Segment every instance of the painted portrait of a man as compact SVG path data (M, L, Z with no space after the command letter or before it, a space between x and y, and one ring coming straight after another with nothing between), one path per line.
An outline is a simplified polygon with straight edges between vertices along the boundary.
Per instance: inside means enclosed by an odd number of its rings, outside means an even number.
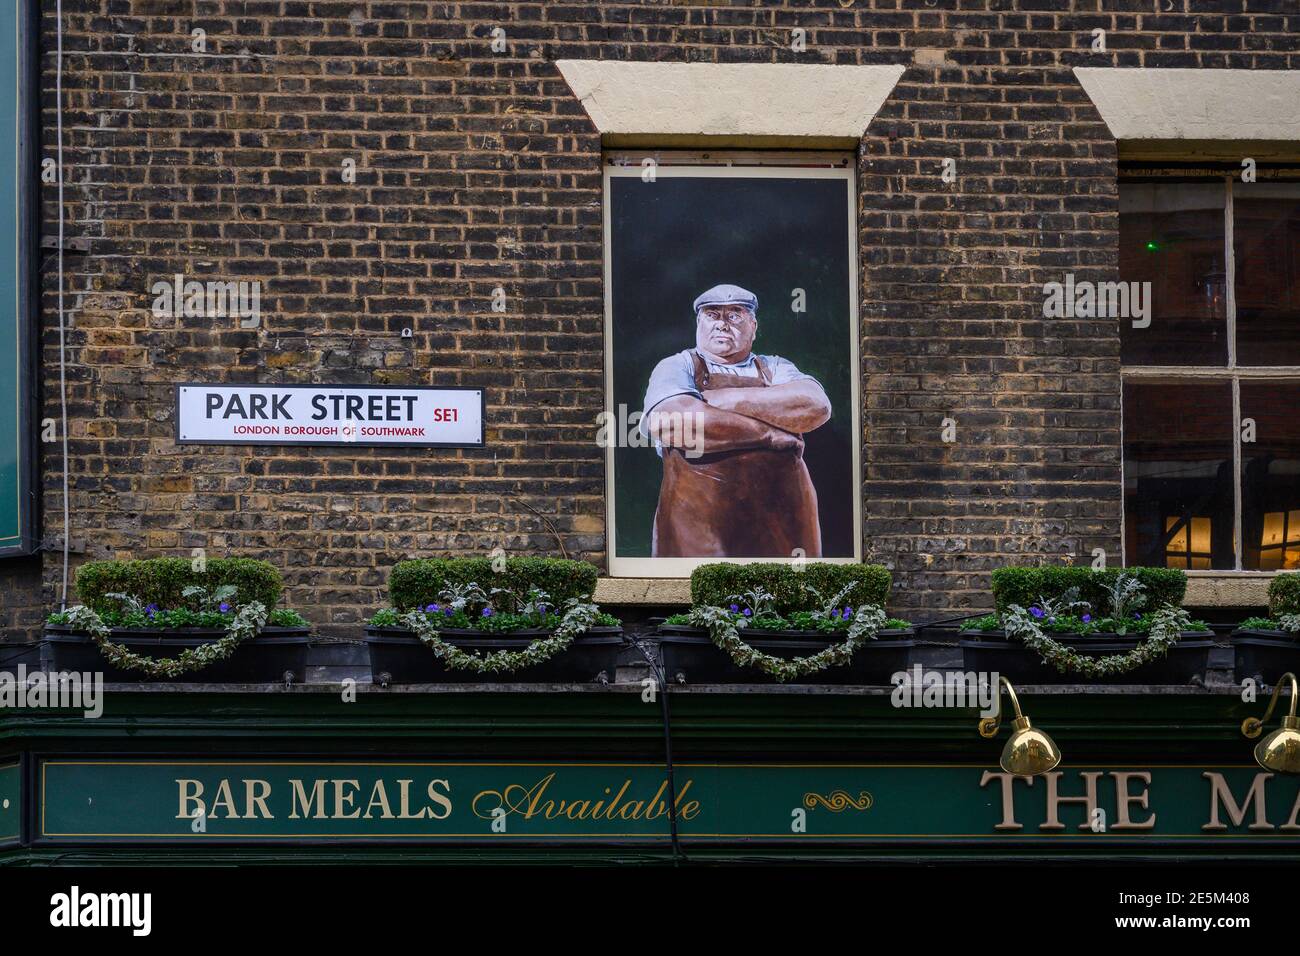
M606 168L607 421L621 423L606 430L609 561L612 575L680 576L707 560L857 560L861 559L857 334L853 170L850 157L794 167L675 165L664 155L651 178L639 166Z
M803 458L804 435L827 423L832 409L820 383L780 356L755 354L758 304L756 295L736 285L718 284L694 300L695 346L661 360L651 373L640 426L653 439L664 465L653 531L651 557L747 556L772 552L821 557L821 536L816 491Z

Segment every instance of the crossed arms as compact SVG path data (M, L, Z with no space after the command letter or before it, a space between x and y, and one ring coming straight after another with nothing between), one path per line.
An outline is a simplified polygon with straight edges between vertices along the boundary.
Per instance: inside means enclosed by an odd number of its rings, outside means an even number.
M703 440L702 454L754 448L803 451L802 434L818 428L829 419L831 411L829 401L819 384L808 378L768 387L719 389L709 392L707 402L686 393L673 396L656 404L647 417L648 433L666 447L682 446L682 431L673 420L686 415L692 416L695 435Z

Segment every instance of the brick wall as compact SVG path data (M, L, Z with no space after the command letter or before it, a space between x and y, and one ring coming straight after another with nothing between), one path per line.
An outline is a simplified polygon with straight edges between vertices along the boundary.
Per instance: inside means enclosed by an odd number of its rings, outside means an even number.
M67 259L72 538L75 558L175 554L197 548L265 557L284 569L292 603L321 625L348 626L381 602L386 567L410 555L504 549L604 560L603 457L591 425L603 402L599 137L554 67L557 58L911 64L860 145L866 555L895 567L899 611L982 606L988 570L1005 562L1119 551L1119 341L1113 321L1041 319L1044 281L1113 278L1117 260L1116 146L1069 71L1075 65L1300 69L1300 17L1292 0L818 0L784 3L467 3L257 0L65 0L64 95L68 233L90 238L90 254ZM295 449L176 446L171 439L172 385L184 381L468 384L488 390L488 446L482 450ZM149 285L177 272L199 279L260 279L264 324L153 317ZM2 625L21 629L55 596L61 563L47 554L42 577L5 570ZM57 318L48 284L43 317L47 416L57 416ZM59 456L46 453L45 541L57 550L62 533ZM53 145L53 3L43 2L46 149ZM1107 29L1107 54L1088 50L1094 26ZM957 184L941 182L941 159L957 158ZM807 30L807 52L790 51L790 29ZM943 418L957 420L958 442L940 441ZM490 32L503 27L510 49L493 54ZM508 312L490 310L494 287L506 288ZM192 52L192 29L206 30L206 53ZM357 163L355 184L340 175L347 158ZM46 231L57 215L46 188Z

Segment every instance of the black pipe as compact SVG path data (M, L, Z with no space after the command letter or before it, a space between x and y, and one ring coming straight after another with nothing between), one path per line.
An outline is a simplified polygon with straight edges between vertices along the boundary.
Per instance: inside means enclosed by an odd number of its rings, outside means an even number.
M666 779L669 801L668 810L672 851L675 865L687 861L680 844L676 810L677 799L671 740L671 721L668 700L667 685L663 671L658 662L645 648L642 642L633 640L633 645L639 650L654 674L659 691L664 739Z

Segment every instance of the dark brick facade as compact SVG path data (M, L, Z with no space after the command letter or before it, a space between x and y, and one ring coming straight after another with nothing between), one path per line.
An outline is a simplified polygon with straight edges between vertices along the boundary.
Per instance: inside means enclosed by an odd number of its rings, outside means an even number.
M1117 146L1070 71L1076 65L1300 70L1300 15L1294 0L819 0L808 2L477 3L214 0L65 0L64 119L68 234L90 239L90 254L67 257L71 506L74 558L187 554L192 548L265 557L284 569L292 603L322 625L350 625L380 603L387 566L410 555L505 550L604 559L603 453L592 440L602 401L601 140L556 69L555 59L910 64L859 148L866 556L893 566L900 612L981 606L989 569L1007 562L1120 550L1119 340L1115 320L1043 320L1041 284L1063 278L1115 278ZM488 390L488 448L476 451L179 447L172 442L172 384L183 381L467 384ZM152 281L179 272L194 278L262 280L263 328L240 330L237 320L157 319L150 312ZM44 588L28 564L5 568L0 626L29 628L58 592L61 459L54 444L45 453ZM57 318L48 268L43 320L45 416L57 417ZM54 3L45 0L43 24L45 149L54 146ZM1090 52L1092 28L1106 28L1108 53ZM790 51L790 29L807 29L807 53ZM957 158L957 184L940 180L941 160ZM957 419L958 442L940 441L943 418ZM46 232L56 220L53 187L45 187ZM490 32L504 27L509 51L493 54ZM494 287L507 289L508 312L490 310ZM191 52L192 29L206 30L206 54ZM340 175L347 158L357 161L355 184Z

